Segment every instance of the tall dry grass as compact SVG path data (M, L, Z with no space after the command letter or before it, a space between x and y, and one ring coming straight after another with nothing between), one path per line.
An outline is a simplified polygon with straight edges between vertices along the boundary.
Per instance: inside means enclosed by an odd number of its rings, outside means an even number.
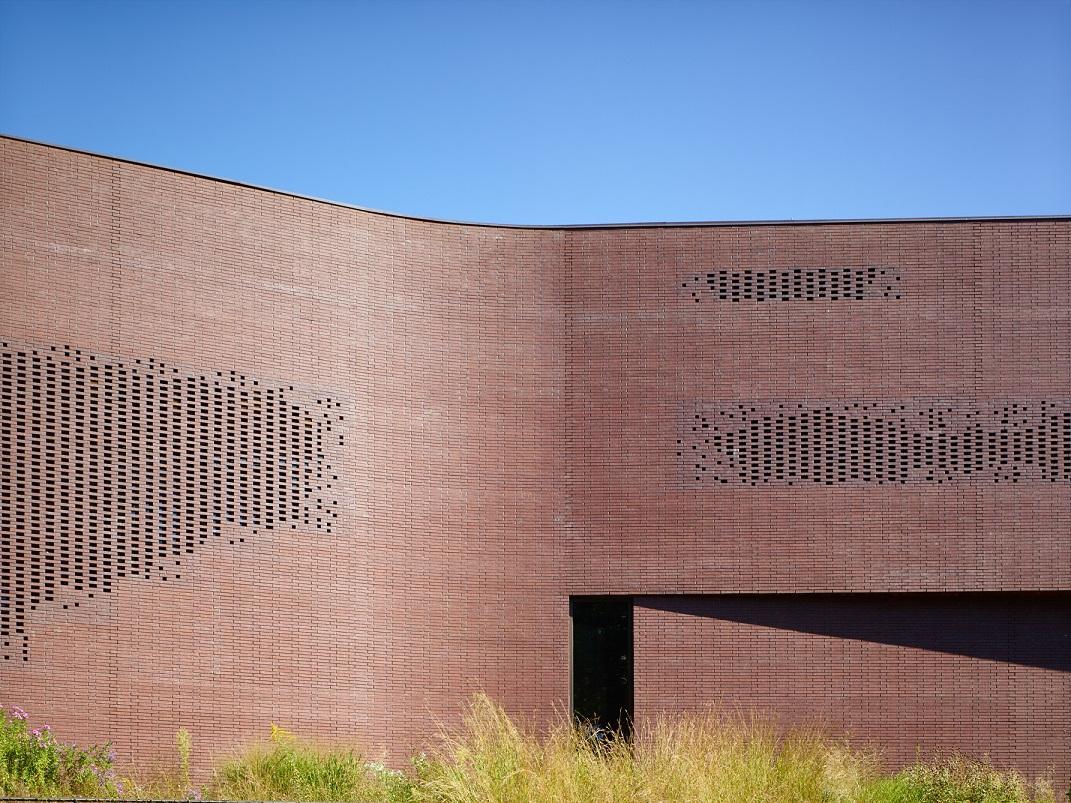
M1046 783L1029 784L1015 772L1001 772L986 763L954 757L944 762L914 766L893 777L880 775L878 756L811 729L780 734L768 721L753 717L728 717L711 714L665 718L637 731L631 744L621 740L594 742L565 719L541 735L528 734L487 697L475 698L461 729L447 735L433 757L415 764L413 799L433 803L526 803L530 801L563 801L567 803L654 803L658 801L694 801L698 803L950 803L1049 803L1056 798Z
M56 743L47 728L30 729L25 712L0 710L0 792L39 796L96 795L119 798L311 801L370 803L660 803L681 802L714 803L1056 803L1051 786L959 756L918 764L893 775L881 774L878 756L815 730L781 732L764 719L706 714L662 719L639 729L633 740L597 739L574 727L566 715L548 730L525 730L486 696L474 698L461 727L447 733L430 756L420 755L404 774L368 760L356 746L307 741L273 725L270 738L254 743L218 765L208 785L191 789L190 764L195 745L187 731L176 735L178 762L173 769L148 775L119 778L106 747L80 748Z
M816 732L796 732L781 738L770 724L757 719L728 718L709 715L664 719L636 732L632 744L619 739L596 743L565 720L539 737L524 733L499 707L485 697L475 698L461 730L449 734L433 758L417 766L418 799L427 801L519 803L536 800L605 803L627 801L863 801L869 783L878 776L876 759Z

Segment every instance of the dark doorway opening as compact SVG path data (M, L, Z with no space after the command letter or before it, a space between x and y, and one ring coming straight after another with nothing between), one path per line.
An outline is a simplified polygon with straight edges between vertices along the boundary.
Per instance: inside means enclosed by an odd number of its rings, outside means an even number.
M627 738L631 735L634 696L633 673L633 606L631 597L611 596L576 596L570 598L570 612L572 623L572 666L571 689L573 714L577 721L586 725L619 733Z

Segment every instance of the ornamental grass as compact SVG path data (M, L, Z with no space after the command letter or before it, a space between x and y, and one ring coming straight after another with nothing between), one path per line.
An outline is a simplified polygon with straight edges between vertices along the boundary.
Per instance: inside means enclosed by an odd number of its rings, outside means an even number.
M183 730L176 737L178 760L174 769L147 776L117 774L108 745L87 748L57 743L48 727L30 728L27 715L18 709L0 709L0 791L4 796L138 798L244 801L353 801L363 803L529 803L536 801L575 803L750 803L1054 803L1058 799L1047 781L1028 781L1018 773L958 755L912 765L894 774L883 774L879 755L814 729L782 731L761 717L724 716L713 712L658 719L638 729L631 741L577 727L565 715L548 729L525 729L489 698L479 694L471 703L460 727L446 731L431 752L412 759L403 772L372 760L355 745L316 742L273 725L269 736L218 762L207 783L195 787L190 781L192 738Z

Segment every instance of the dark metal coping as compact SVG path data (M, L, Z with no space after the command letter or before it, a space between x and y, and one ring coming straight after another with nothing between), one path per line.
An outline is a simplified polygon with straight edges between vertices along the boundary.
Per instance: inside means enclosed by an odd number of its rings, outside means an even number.
M290 197L380 216L431 223L473 227L530 230L604 230L651 228L693 228L870 224L1006 222L1026 221L1071 220L1071 214L1043 214L1033 215L887 218L755 220L672 222L643 222L629 223L554 225L524 224L504 224L425 217L391 212L205 174L40 141L8 134L0 133L0 138L167 172Z

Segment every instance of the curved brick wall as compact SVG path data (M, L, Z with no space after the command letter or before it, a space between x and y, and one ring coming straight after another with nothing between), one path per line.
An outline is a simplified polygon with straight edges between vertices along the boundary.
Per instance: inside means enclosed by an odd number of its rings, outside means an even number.
M395 757L426 744L437 723L452 721L467 693L480 688L537 721L569 700L569 594L636 594L637 716L707 704L755 703L791 721L817 716L884 742L892 760L911 759L918 745L988 750L1029 770L1066 769L1071 747L1071 665L1062 618L1071 590L1071 228L1067 220L670 227L557 230L454 225L393 217L3 138L2 207L3 511L0 703L18 703L72 738L112 737L124 756L146 762L171 754L174 730L189 726L202 759L276 723L328 737L354 734ZM859 631L816 634L782 616L759 620L723 613L726 593L761 594L786 607L804 591L833 595L863 622L886 592L941 592L920 602L938 627L953 591L993 601L1011 629L1034 629L1054 646L1041 657L1022 658L1014 646L985 644L986 603L967 602L969 645ZM917 677L895 700L837 708L847 687L857 702L904 672ZM799 698L784 690L782 657L808 656Z

